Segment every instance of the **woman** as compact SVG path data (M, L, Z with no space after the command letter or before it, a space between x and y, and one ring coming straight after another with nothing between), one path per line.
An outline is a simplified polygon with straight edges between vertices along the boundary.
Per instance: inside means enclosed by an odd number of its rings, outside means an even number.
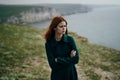
M77 72L75 66L76 63L77 65L79 58L78 51L75 44L74 39L70 36L66 34L68 33L67 26L67 21L61 16L58 16L54 17L47 31L46 32L45 37L46 41L45 45L47 57L49 64L51 68L51 80L78 80Z

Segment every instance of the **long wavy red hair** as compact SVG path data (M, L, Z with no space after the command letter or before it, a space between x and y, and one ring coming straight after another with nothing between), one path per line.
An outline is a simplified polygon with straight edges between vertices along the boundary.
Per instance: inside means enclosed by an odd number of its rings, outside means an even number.
M45 34L45 40L47 41L48 40L55 35L54 27L55 29L59 23L63 21L65 21L67 26L67 22L62 16L57 16L53 18ZM64 34L68 34L68 29L66 29L66 33Z

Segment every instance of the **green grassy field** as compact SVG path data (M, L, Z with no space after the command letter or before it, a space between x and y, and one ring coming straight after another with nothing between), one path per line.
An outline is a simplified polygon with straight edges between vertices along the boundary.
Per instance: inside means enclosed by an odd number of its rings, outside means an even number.
M45 45L45 41L43 38L43 34L45 30L37 29L29 26L13 25L3 24L5 25L0 25L0 80L49 80L50 74L50 69L48 64L47 61L44 43ZM81 76L86 78L82 79L83 80L120 80L120 51L115 50L113 49L98 45L94 44L90 44L89 42L82 42L79 36L76 34L72 32L70 32L69 35L72 35L75 39L78 49L78 50L80 53L80 58L79 62L76 66L78 71L79 79L81 79Z

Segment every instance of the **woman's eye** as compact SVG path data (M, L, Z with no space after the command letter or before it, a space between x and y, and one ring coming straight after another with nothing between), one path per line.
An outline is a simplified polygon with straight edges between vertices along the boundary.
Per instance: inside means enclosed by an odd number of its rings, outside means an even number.
M66 27L66 25L63 25L59 27L63 28L61 27Z

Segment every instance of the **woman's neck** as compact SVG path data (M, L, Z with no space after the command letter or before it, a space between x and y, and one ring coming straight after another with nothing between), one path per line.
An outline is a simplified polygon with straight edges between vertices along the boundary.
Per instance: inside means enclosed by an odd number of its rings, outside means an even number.
M56 41L60 41L62 38L63 34L55 34L55 37Z

